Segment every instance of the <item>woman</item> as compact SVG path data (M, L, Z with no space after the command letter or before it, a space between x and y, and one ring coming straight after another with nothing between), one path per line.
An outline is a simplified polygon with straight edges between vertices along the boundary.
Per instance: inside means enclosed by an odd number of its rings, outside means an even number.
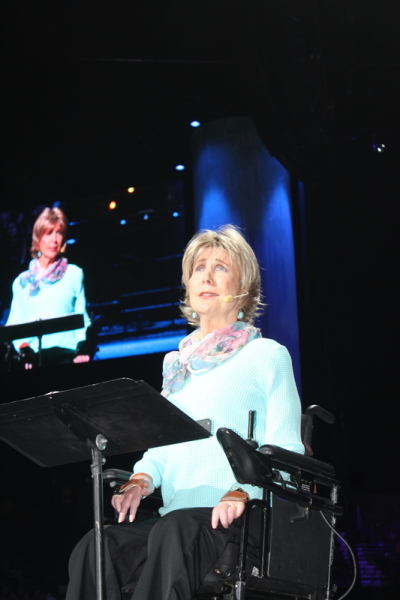
M67 259L62 256L66 237L67 217L60 208L45 208L38 217L33 228L31 251L32 258L28 270L20 274L13 282L13 297L9 317L6 325L11 325L63 316L73 313L83 314L85 327L77 330L59 332L43 336L42 345L44 362L86 362L90 360L89 351L85 346L86 328L91 324L87 313L82 271L79 267L69 264ZM26 359L27 369L32 366L33 353L38 351L38 338L14 340L14 346Z
M260 274L255 254L238 230L230 225L217 230L200 232L188 243L183 260L183 283L186 289L182 313L197 329L180 343L179 351L168 354L164 361L163 395L195 420L211 418L213 436L205 440L178 444L149 450L135 466L131 479L112 500L120 524L106 529L106 583L108 600L120 599L119 589L130 579L137 580L133 600L188 600L193 597L205 575L238 539L239 525L237 519L243 512L248 498L261 498L261 490L246 485L241 487L236 483L229 464L214 434L219 427L229 427L246 438L248 410L256 410L254 437L259 444L275 444L293 451L304 452L300 437L300 405L288 351L274 341L262 338L259 330L252 325L260 306ZM71 578L66 600L94 598L93 555L92 537L89 533L74 550L70 564ZM160 485L164 506L159 511L162 517L134 523L140 501Z

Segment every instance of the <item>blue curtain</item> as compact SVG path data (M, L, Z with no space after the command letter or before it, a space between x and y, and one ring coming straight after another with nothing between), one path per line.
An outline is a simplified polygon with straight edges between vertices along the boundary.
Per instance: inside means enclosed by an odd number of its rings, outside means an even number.
M206 124L196 130L192 138L195 230L206 228L214 229L222 225L230 223L242 228L258 259L261 268L264 299L268 306L257 322L265 337L269 337L286 346L292 357L296 380L300 390L300 369L295 265L292 223L290 203L290 176L284 167L267 152L250 118L241 117L219 120Z

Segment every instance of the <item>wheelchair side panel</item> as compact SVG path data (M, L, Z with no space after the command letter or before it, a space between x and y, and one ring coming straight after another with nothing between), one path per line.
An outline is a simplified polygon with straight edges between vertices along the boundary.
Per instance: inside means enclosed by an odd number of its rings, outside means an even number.
M331 531L318 511L309 510L306 518L302 517L305 509L292 502L282 500L275 496L273 500L273 508L271 512L270 531L270 550L268 558L267 571L268 576L288 581L316 586L322 588L326 586L328 581L330 565ZM323 513L330 523L332 518L328 513Z

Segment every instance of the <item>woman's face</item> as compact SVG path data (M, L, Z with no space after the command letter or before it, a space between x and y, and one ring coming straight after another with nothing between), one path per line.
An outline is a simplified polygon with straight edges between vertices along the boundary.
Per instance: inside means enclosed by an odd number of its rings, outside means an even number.
M38 249L42 256L50 262L54 262L57 258L60 252L61 248L63 244L64 238L62 231L61 225L57 223L49 228L42 236L39 242L39 247Z
M194 264L193 271L188 283L188 289L190 305L199 317L201 326L204 319L211 322L214 329L226 326L236 321L240 299L232 302L224 302L223 298L227 296L234 296L240 294L240 282L238 272L227 251L222 248L204 248L198 255Z

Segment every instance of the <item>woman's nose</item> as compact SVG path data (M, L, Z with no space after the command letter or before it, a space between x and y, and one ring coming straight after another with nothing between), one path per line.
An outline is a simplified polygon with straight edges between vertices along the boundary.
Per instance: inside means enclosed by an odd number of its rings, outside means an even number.
M206 269L203 273L203 281L210 284L213 282L212 275L211 271L207 270Z

